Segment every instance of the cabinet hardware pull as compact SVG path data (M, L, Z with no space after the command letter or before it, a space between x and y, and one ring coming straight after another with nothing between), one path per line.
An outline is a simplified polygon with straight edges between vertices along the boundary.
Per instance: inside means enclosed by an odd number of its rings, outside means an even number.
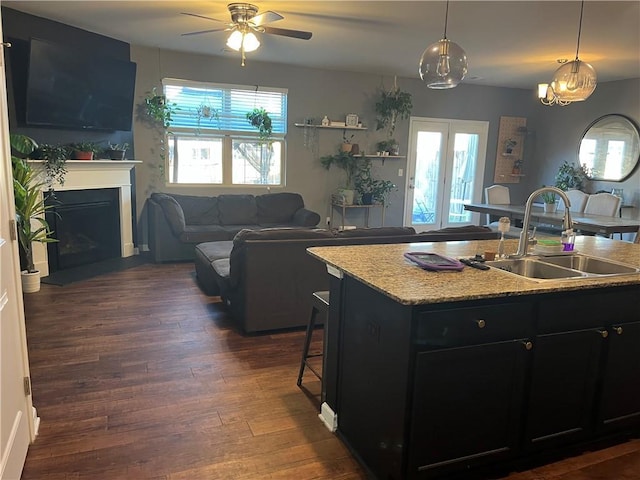
M613 327L613 330L619 335L621 335L623 332L623 328L619 326L615 327Z
M607 330L598 330L598 332L601 336L603 338L607 338L609 334Z
M487 325L486 324L485 320L481 319L477 320L476 319L477 326L482 329L483 328Z
M533 346L532 342L528 341L524 341L526 342L522 342L522 344L526 350L530 351L533 347Z

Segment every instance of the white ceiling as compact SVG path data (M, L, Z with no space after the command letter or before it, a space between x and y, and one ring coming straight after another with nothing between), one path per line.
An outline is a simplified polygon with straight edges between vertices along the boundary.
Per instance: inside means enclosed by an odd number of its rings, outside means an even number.
M255 52L247 54L247 62L258 61L276 62L311 67L417 78L419 60L425 48L442 37L444 27L445 1L255 1L261 12L272 9L286 18L268 26L314 32L309 41L270 35L260 35L261 47ZM580 1L463 1L451 0L447 36L466 50L469 63L469 71L465 83L533 89L537 83L549 81L561 58L571 60L575 58L580 8ZM181 33L217 28L219 23L179 14L189 12L228 21L227 1L3 1L4 6L57 21L134 44L237 58L240 66L239 53L225 50L226 31L185 37ZM600 82L640 77L640 1L585 1L579 58L595 67Z

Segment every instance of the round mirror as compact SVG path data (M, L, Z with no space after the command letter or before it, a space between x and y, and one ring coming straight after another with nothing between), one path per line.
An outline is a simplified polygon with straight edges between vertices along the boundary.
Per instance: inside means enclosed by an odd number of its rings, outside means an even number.
M580 164L586 165L589 173L589 178L593 180L621 181L630 176L640 161L640 133L635 123L630 119L622 115L613 114L600 117L587 127L579 146L578 158Z

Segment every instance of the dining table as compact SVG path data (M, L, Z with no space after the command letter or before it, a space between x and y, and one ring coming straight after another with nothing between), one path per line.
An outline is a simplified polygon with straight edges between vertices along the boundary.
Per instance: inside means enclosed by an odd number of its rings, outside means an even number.
M615 233L636 233L636 240L640 235L640 218L622 218L615 216L608 216L589 214L578 212L571 212L573 229L582 232L593 234L601 234L609 236ZM464 210L501 217L505 216L513 220L524 220L525 205L509 204L468 203L464 205ZM564 215L564 209L562 208L553 213L545 212L544 207L535 205L531 209L531 224L563 225Z

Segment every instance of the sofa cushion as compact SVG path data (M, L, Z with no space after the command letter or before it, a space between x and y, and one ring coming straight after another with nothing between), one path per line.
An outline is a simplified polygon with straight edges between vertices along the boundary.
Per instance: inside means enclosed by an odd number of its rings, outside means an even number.
M218 241L232 240L236 232L235 230L231 231L220 225L187 225L182 233L178 237L181 242L190 243L194 244L195 243Z
M186 225L206 225L219 224L218 201L217 197L207 197L174 194L170 196L173 196L183 209Z
M258 217L258 222L261 224L271 223L275 224L282 223L291 223L293 217L297 210L304 208L304 203L300 194L283 192L283 193L270 194L257 196L256 201Z
M233 241L234 245L240 244L247 240L279 240L302 239L329 238L334 238L334 233L330 231L322 229L294 228L268 228L259 230L250 230L246 229L242 230L234 237Z
M230 270L230 263L229 258L224 258L215 260L210 264L218 276L222 278L228 278Z
M184 232L186 225L186 220L182 208L176 200L172 196L155 192L152 197L155 202L159 204L170 227L174 235L179 236Z
M230 254L233 247L233 241L229 240L230 241L224 241L206 242L195 245L195 249L200 251L203 256L207 258L210 263L216 260L221 259L228 258Z
M414 227L379 227L377 228L359 228L340 231L336 233L336 237L345 238L355 237L384 236L412 235L416 233Z
M258 224L256 198L252 195L218 195L218 202L219 220L222 225L254 225Z

